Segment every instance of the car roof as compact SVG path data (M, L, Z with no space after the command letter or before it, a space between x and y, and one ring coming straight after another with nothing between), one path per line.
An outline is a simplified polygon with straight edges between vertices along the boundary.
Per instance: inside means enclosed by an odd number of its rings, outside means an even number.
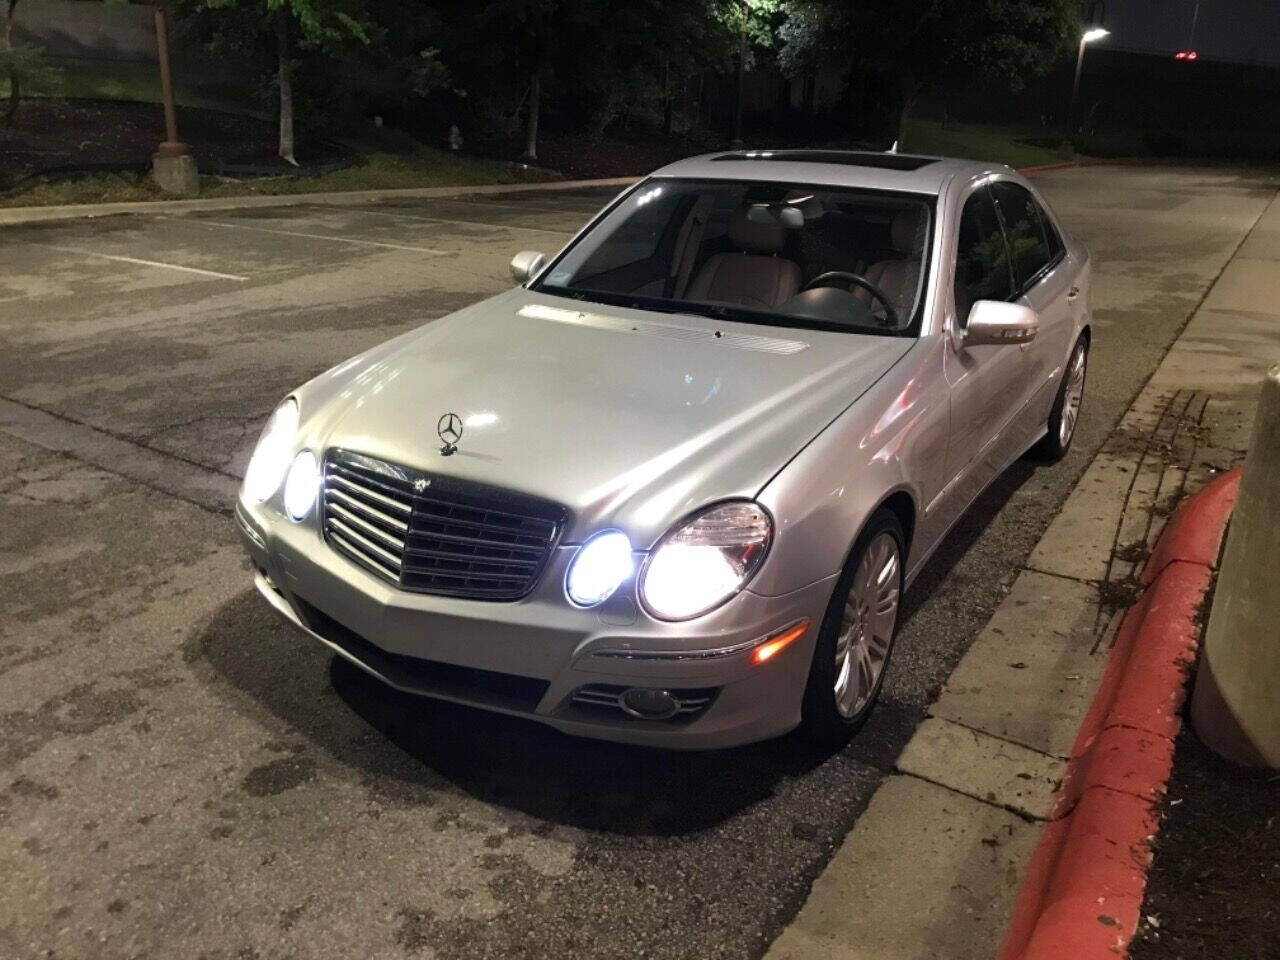
M681 160L654 171L651 177L792 182L812 185L889 190L938 195L953 178L960 175L966 179L992 173L1013 173L1007 166L960 159L907 154L825 149L779 149L775 150L732 150L706 154Z

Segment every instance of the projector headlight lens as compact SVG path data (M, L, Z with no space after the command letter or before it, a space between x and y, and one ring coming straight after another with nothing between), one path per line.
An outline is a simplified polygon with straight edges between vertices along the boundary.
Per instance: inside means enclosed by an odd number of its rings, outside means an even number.
M295 399L289 398L276 408L263 430L246 471L243 487L245 497L256 502L262 502L272 495L279 487L289 466L289 459L298 429L299 421L298 405Z
M752 502L734 502L713 507L691 518L667 534L652 553L642 575L640 595L649 612L663 620L686 620L702 615L721 605L740 590L757 570L767 551L772 538L772 521L763 508Z
M575 604L585 607L596 606L611 596L618 587L631 576L634 566L631 543L622 531L610 530L596 534L581 546L571 562L566 579L566 593Z
M287 514L294 522L303 520L314 506L321 481L320 466L315 454L308 450L303 450L295 458L289 470L284 489L284 503Z

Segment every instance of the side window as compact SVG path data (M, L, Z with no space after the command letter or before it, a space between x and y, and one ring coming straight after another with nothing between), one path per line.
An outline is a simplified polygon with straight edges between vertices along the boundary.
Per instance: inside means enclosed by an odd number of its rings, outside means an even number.
M967 200L961 214L956 260L954 295L958 322L962 326L966 325L972 305L979 300L1008 300L1012 295L1012 281L1005 239L990 195L986 189L980 189Z
M1053 223L1042 207L1037 204L1037 208L1049 246L1050 258L1051 263L1055 261L1065 253L1065 245Z
M998 181L990 187L997 201L1006 232L1018 288L1023 288L1051 262L1053 256L1038 206L1029 191L1014 182Z

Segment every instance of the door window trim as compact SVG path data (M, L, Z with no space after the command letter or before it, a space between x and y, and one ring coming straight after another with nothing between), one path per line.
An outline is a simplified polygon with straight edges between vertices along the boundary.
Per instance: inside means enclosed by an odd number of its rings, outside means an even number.
M959 332L964 330L967 325L967 317L960 318L955 295L956 281L959 259L960 227L965 208L974 197L980 193L984 193L996 214L996 221L999 228L1009 274L1010 297L1001 302L1015 302L1023 296L1025 292L1019 292L1013 265L1012 253L1003 221L995 196L990 190L991 180L985 179L974 183L966 194L961 198L957 215L955 233L955 242L952 248L951 265L951 281L947 295L950 299L950 324L953 331Z
M1029 188L1009 177L997 177L983 185L989 192L997 213L1012 269L1012 249L1009 243L1008 228L999 198L990 188L997 182L1009 183L1025 191L1035 205L1037 219L1044 234L1046 246L1050 246L1047 231L1053 227L1037 197ZM1025 296L1066 259L1065 243L1059 237L1058 250L1037 272L1033 274L1019 287L1016 272L1013 277L1014 294L1009 301L1013 302Z

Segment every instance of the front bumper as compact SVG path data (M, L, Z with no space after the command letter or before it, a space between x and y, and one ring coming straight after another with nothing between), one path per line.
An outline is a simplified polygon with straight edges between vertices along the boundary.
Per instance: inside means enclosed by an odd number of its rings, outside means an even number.
M718 749L778 736L797 726L816 634L834 586L834 576L781 597L764 597L745 591L714 612L689 623L666 623L647 617L635 602L635 581L624 584L607 603L588 611L575 608L564 597L562 583L575 547L557 547L532 594L512 603L455 599L407 592L371 575L325 544L316 525L292 523L272 511L241 502L236 507L237 525L255 569L255 586L279 614L343 657L397 689L538 720L571 735L677 749ZM575 694L587 688L619 690L633 686L712 694L711 704L693 715L651 721L575 701ZM750 663L755 644L804 618L812 623L806 634L761 665Z

